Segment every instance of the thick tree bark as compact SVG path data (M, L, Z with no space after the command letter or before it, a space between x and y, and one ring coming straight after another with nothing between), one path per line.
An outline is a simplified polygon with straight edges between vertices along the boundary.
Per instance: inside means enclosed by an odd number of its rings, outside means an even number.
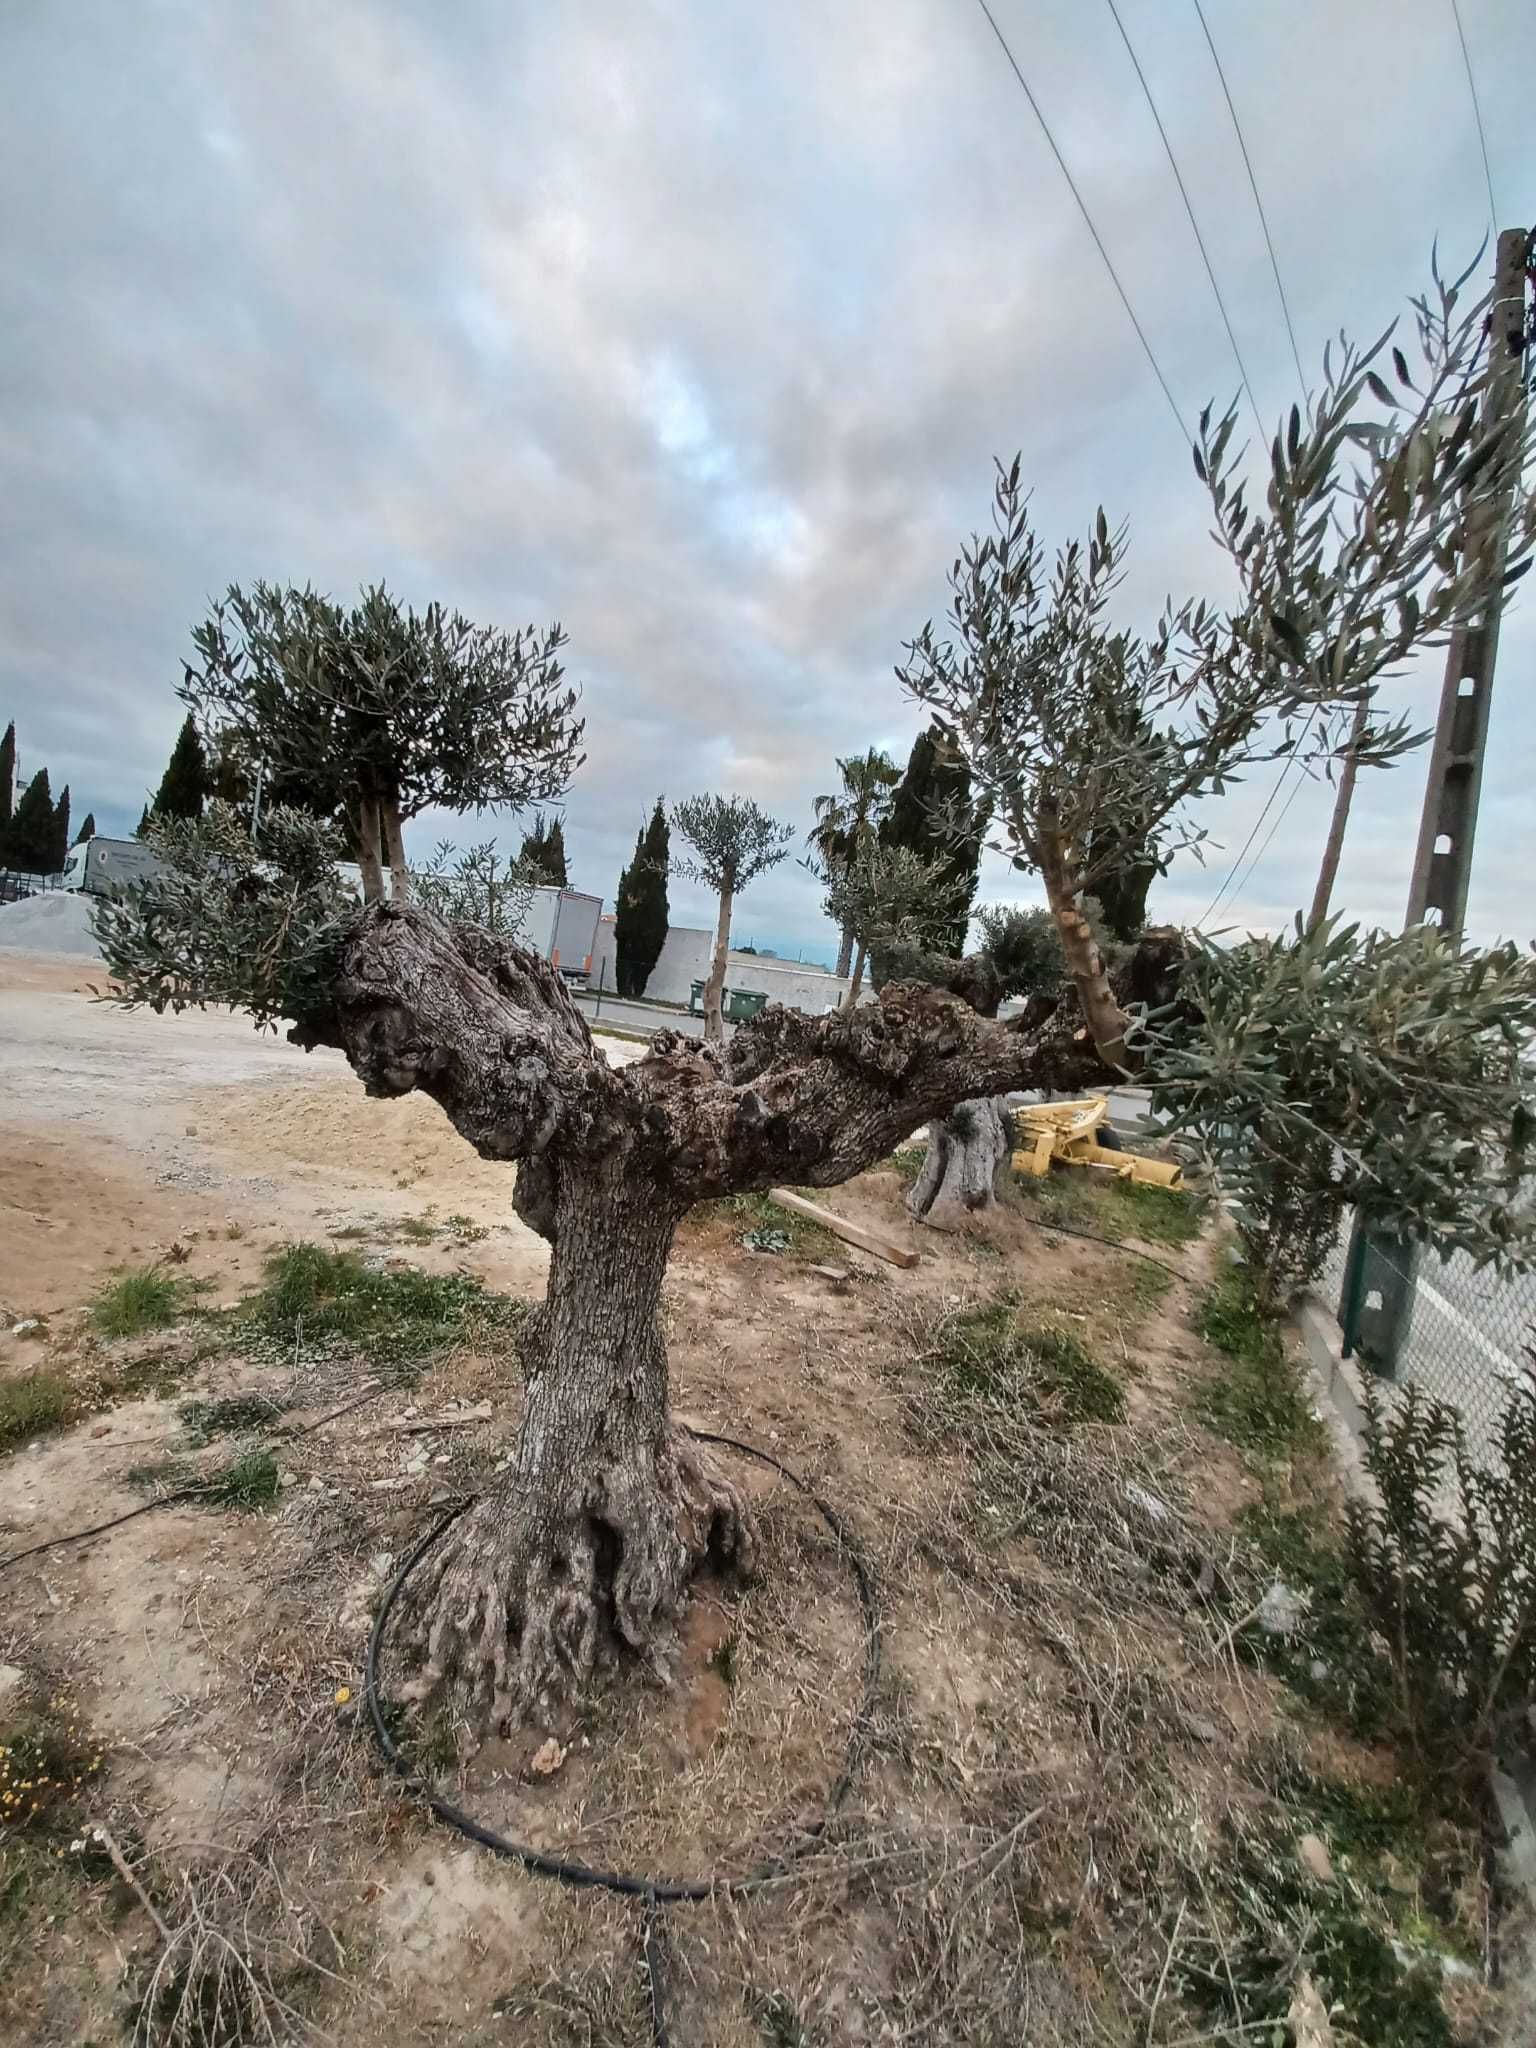
M599 1663L626 1656L657 1672L666 1669L690 1576L710 1553L741 1569L752 1563L752 1528L737 1496L668 1420L666 1363L656 1308L675 1222L694 1202L783 1183L834 1186L888 1153L921 1123L948 1116L959 1103L1030 1088L1078 1086L1098 1058L1073 1021L1030 1017L1023 1031L998 1025L943 990L915 983L886 984L876 1002L814 1018L773 1004L719 1048L663 1031L633 1065L609 1068L556 969L480 928L446 925L418 907L375 903L343 941L327 997L294 1026L298 1043L339 1045L372 1094L428 1093L482 1157L519 1161L513 1197L519 1215L554 1247L546 1300L525 1326L525 1412L512 1467L429 1556L403 1597L400 1642L418 1695L443 1687L483 1725L511 1717L551 1718Z
M854 935L850 927L845 927L841 930L835 972L840 979L848 977L854 949Z
M1091 1039L1106 1067L1123 1074L1131 1072L1133 1060L1125 1039L1129 1021L1115 997L1107 971L1082 908L1081 894L1062 843L1043 837L1040 849L1040 869L1048 900Z
M866 961L866 950L865 941L859 939L849 986L844 999L844 1006L850 1009L857 1005L861 995Z
M378 807L365 798L358 806L355 821L355 831L365 904L376 904L384 898L384 886L380 822Z
M380 804L380 815L384 854L390 872L390 899L396 904L402 904L410 898L409 875L403 844L403 827L398 803L390 801Z
M728 885L721 890L714 951L704 997L704 1036L706 1043L717 1047L723 1043L722 999L727 967L733 904L733 891Z
M958 1229L979 1212L992 1208L1007 1182L1013 1147L1012 1121L1003 1097L973 1099L959 1104L948 1117L930 1122L925 1163L906 1200L912 1216L937 1229Z
M530 1320L521 1346L527 1398L515 1456L496 1487L462 1517L409 1583L403 1601L397 1647L416 1668L408 1694L422 1698L442 1685L467 1713L496 1725L523 1718L549 1723L598 1666L628 1654L658 1678L666 1678L690 1579L705 1558L750 1572L754 1538L741 1499L668 1419L666 1358L658 1317L661 1284L680 1205L660 1197L649 1180L613 1164L561 1176L547 1299Z

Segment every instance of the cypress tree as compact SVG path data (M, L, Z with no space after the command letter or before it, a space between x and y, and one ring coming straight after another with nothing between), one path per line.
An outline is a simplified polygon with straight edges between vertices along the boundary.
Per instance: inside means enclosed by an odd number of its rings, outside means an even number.
M563 822L557 818L550 829L545 842L544 859L544 870L551 883L562 888L568 886L568 869L563 834Z
M46 766L38 771L16 804L7 835L5 861L7 866L32 874L51 872L55 813Z
M548 836L543 814L535 811L533 823L525 833L518 857L519 864L531 871L542 881L544 877L544 860Z
M16 741L14 720L7 725L3 738L0 742L0 842L9 826L13 810L16 763Z
M151 807L151 814L156 817L199 818L202 813L204 801L210 787L207 758L190 712L184 722Z
M88 812L73 843L77 845L87 842L96 835L97 829L93 812Z
M670 855L670 835L662 800L658 798L650 822L637 836L634 859L621 876L617 893L615 927L616 980L619 994L633 997L642 995L665 942L668 926L667 872Z
M63 868L67 859L70 843L70 788L66 783L54 808L49 867L48 872L58 872Z
M134 837L143 839L150 823L150 810L147 804L142 810L140 819L136 827Z
M938 866L963 889L963 909L954 919L938 921L923 937L926 950L957 957L964 954L970 907L977 883L984 815L972 805L969 773L964 764L950 754L936 725L919 735L879 836L884 845L906 848ZM945 816L969 820L969 828L957 842L945 828Z

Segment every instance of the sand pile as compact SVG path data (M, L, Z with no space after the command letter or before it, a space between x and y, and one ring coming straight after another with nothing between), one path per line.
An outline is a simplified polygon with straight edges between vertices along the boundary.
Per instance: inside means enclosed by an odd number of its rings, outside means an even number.
M77 892L51 891L0 906L0 948L102 959L101 951L92 931L90 921L92 899Z

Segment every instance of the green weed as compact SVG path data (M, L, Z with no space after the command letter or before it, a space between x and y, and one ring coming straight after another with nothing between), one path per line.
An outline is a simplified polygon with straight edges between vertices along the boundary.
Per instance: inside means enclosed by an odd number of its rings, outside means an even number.
M0 1449L9 1448L62 1425L70 1419L75 1407L75 1395L68 1382L57 1374L41 1371L25 1377L0 1383Z
M358 1254L300 1242L283 1248L267 1262L265 1286L237 1310L235 1327L259 1333L287 1351L351 1346L363 1351L377 1370L393 1369L408 1377L428 1355L479 1330L507 1330L523 1316L525 1304L489 1293L477 1279L461 1274L430 1275L410 1267L374 1270Z
M206 1505L251 1511L261 1510L275 1504L280 1491L280 1477L276 1463L270 1451L261 1448L242 1455L204 1481Z
M1125 1419L1124 1389L1075 1335L1050 1324L1022 1322L1014 1297L1006 1293L991 1302L946 1318L922 1364L939 1416L950 1415L962 1436L972 1434L982 1409L1027 1407L1068 1425L1090 1421L1117 1423Z
M1297 1368L1287 1354L1276 1323L1259 1310L1247 1267L1235 1266L1226 1270L1201 1299L1194 1320L1199 1334L1229 1361L1226 1370L1199 1389L1196 1406L1209 1427L1259 1460L1276 1463L1318 1453L1327 1447L1326 1431L1310 1410Z
M202 1448L218 1435L237 1434L269 1428L292 1404L284 1398L248 1393L207 1400L195 1399L182 1402L177 1409L184 1437L193 1448Z
M814 1221L783 1208L762 1191L726 1197L701 1205L697 1214L718 1216L730 1224L739 1240L756 1231L780 1232L787 1240L787 1248L795 1254L825 1258L836 1252L839 1243L832 1234Z
M116 1338L129 1337L173 1324L185 1306L186 1287L161 1267L149 1266L123 1271L113 1282L99 1291L90 1305L94 1326L103 1335Z

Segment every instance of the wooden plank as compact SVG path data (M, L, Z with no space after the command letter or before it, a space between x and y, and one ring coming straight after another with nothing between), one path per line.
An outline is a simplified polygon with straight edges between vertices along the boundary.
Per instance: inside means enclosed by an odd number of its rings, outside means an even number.
M770 1199L794 1213L805 1217L854 1245L902 1268L915 1267L919 1262L919 1254L875 1230L844 1218L787 1189L774 1187L768 1191Z

